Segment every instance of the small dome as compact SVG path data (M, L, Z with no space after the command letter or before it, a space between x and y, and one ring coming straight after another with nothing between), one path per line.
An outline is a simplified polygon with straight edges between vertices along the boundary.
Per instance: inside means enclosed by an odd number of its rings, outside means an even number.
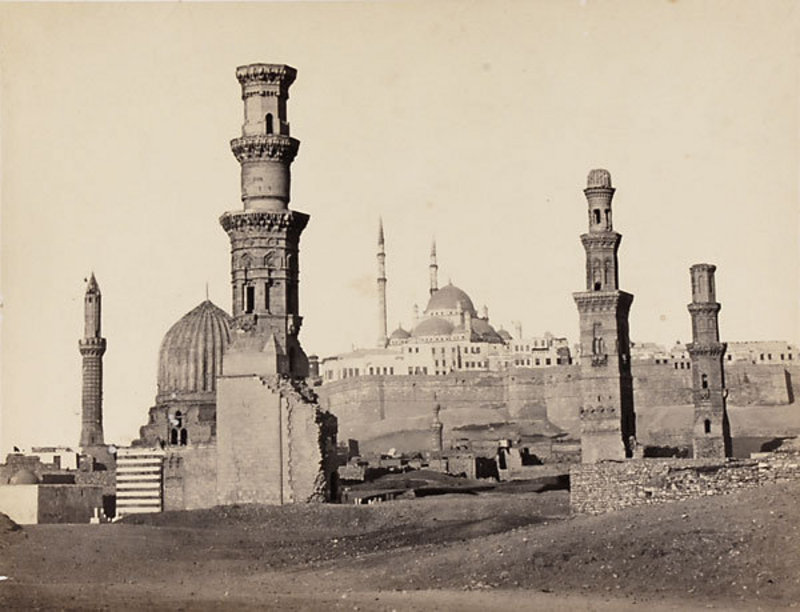
M608 170L602 169L594 169L589 172L587 179L587 188L612 188L611 176Z
M390 340L404 340L410 338L411 334L407 331L401 327L399 327L395 330L394 330L390 336Z
M9 480L9 484L14 485L24 485L39 484L39 478L30 470L23 468L15 473Z
M513 339L511 334L506 330L504 329L500 329L497 333L500 338L506 343L510 342Z
M472 327L473 335L476 336L478 341L493 343L503 343L503 339L487 321L483 319L472 319Z
M468 312L473 316L477 316L472 300L464 291L450 283L434 292L431 296L425 311L427 313L438 311L457 311L460 303L462 311Z
M170 328L162 341L159 354L158 396L157 403L173 398L178 399L182 396L202 394L211 394L215 391L216 377L222 373L222 358L231 338L232 317L207 299L184 316Z
M438 317L432 317L424 320L417 325L411 334L416 337L425 336L441 336L450 335L454 328L453 324L446 320Z

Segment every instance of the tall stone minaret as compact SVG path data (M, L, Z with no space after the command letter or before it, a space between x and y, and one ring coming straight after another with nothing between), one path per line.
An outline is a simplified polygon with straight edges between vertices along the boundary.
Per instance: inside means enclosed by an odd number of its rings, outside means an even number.
M299 283L299 238L309 219L308 215L289 209L290 193L290 166L298 151L299 141L291 137L287 113L288 90L297 75L295 69L285 65L267 64L253 64L237 68L236 75L241 85L244 104L244 118L242 136L231 141L231 149L241 165L241 195L243 209L222 214L220 222L231 240L233 314L237 328L249 336L251 347L262 342L275 361L275 372L302 378L308 374L308 362L298 340L302 319L299 313L298 287Z
M585 194L588 204L589 231L581 236L586 255L586 291L573 294L580 316L581 386L582 405L580 409L582 458L584 463L621 459L631 456L635 432L635 423L630 359L628 318L633 295L619 290L617 253L622 236L613 230L611 204L615 190L612 186L610 174L607 170L597 169L589 173Z
M82 423L80 444L81 450L104 445L102 417L102 359L106 349L106 339L101 336L101 293L93 272L86 286L84 305L84 319L85 325L84 338L79 341L79 349L82 356Z
M378 270L377 284L378 292L379 335L377 343L378 347L383 348L388 345L387 323L386 283L387 284L385 261L386 256L384 234L382 219L379 220L378 244L377 260Z
M432 242L430 257L430 263L429 267L430 275L430 293L431 295L438 290L438 268L435 238Z
M718 314L722 306L716 300L714 275L716 266L708 264L696 264L691 267L692 301L688 306L692 321L693 342L687 346L692 365L693 392L694 406L693 449L695 458L723 458L731 456L731 442L729 424L726 411L726 394L723 362L727 344L719 342Z

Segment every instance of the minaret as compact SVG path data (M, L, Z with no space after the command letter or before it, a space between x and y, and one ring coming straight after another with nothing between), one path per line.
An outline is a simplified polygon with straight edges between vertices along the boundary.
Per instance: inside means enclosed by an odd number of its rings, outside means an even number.
M379 221L378 244L377 260L378 268L377 287L378 285L378 305L379 327L379 334L377 346L384 349L388 344L387 325L386 283L387 283L385 263L385 245L383 224L381 218Z
M244 104L244 118L242 136L231 141L231 149L241 165L241 195L243 209L223 214L219 221L231 239L233 314L237 328L250 336L253 344L263 341L274 355L276 372L300 378L307 375L308 363L298 339L302 318L299 314L298 286L299 282L299 238L309 219L308 215L289 209L290 193L290 166L298 151L299 141L291 137L287 113L288 89L295 79L297 70L286 65L266 64L253 64L237 68L236 75L241 85Z
M101 336L101 293L93 272L86 286L84 305L84 319L85 325L84 338L79 341L79 349L82 356L82 423L80 444L81 450L104 445L102 418L102 359L106 349L106 339Z
M692 303L687 306L692 318L693 342L687 346L692 366L694 410L693 447L695 458L723 458L731 456L731 442L729 424L726 411L726 394L723 361L727 345L719 341L718 314L722 306L716 301L714 275L716 266L708 264L695 264L690 269L692 292Z
M440 419L441 406L434 393L434 403L431 426L432 442L432 449L434 453L441 453L443 449L443 425Z
M430 263L429 267L430 273L430 293L431 295L438 290L438 269L436 249L436 244L435 239L432 242L430 257Z
M580 237L586 253L586 291L573 294L580 316L581 378L582 404L580 410L582 459L584 463L622 459L631 456L635 432L635 423L629 347L629 331L628 318L633 295L619 290L617 253L622 236L613 230L611 204L615 190L612 186L609 171L597 169L589 173L585 194L588 204L589 230Z

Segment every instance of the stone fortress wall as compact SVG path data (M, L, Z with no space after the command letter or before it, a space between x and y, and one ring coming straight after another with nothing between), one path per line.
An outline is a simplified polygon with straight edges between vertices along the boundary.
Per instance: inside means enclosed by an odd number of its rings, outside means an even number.
M580 403L579 366L571 365L529 370L519 369L501 373L454 373L443 376L361 376L327 383L317 388L323 406L339 417L339 439L353 438L363 442L393 433L427 430L430 425L431 408L436 400L440 403L445 440L458 437L457 428L472 424L489 424L510 421L547 421L575 437L580 433L578 410ZM690 369L674 369L671 365L635 361L632 366L634 398L637 415L637 435L642 443L667 446L691 443L692 394ZM728 400L735 435L778 435L795 432L800 423L800 414L786 422L786 431L757 431L757 418L743 418L759 408L766 414L771 408L792 407L800 390L800 365L726 364L726 383L729 390Z

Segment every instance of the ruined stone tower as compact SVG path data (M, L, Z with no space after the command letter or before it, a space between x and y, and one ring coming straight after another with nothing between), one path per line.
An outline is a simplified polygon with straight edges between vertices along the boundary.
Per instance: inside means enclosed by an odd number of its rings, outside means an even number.
M84 319L85 327L84 338L79 341L79 349L82 356L82 424L80 440L80 447L84 452L90 448L104 445L102 410L102 359L106 349L106 339L101 336L101 293L93 272L86 286L84 305Z
M385 261L386 256L385 251L385 244L382 218L379 223L377 262L378 268L377 284L378 292L378 301L379 333L377 344L380 348L386 347L388 343L387 326L386 284L387 284Z
M633 295L619 290L618 265L618 250L622 236L613 230L611 204L615 190L612 186L608 170L596 169L589 173L585 194L588 204L589 229L581 238L586 254L586 291L573 293L580 317L581 393L582 404L580 408L582 461L588 463L630 457L635 425L629 343L628 317Z
M241 85L245 111L241 137L231 141L232 151L241 165L241 197L244 209L223 214L219 221L230 237L234 327L231 340L223 356L222 372L216 383L217 499L218 504L253 503L278 504L329 500L335 469L336 419L318 406L315 393L305 383L309 363L299 344L298 264L299 238L310 217L289 209L290 167L300 142L290 137L286 111L288 92L297 72L287 65L254 64L237 68L236 75Z
M258 340L269 343L268 352L274 352L275 372L296 377L308 376L308 362L298 340L302 319L299 314L298 286L299 282L298 248L300 236L308 221L308 215L290 210L290 166L298 151L299 141L291 137L287 113L288 91L296 76L296 70L286 65L254 64L237 68L236 75L241 85L244 104L244 118L242 136L231 141L231 148L241 167L241 197L244 209L223 214L219 221L231 240L232 308L236 327L250 335L252 343Z
M731 440L726 408L726 394L723 361L727 345L719 341L718 314L722 306L716 300L714 275L716 266L708 264L696 264L690 268L692 291L692 303L687 306L692 319L693 342L687 346L692 364L693 396L694 401L693 450L694 458L723 458L731 456Z

